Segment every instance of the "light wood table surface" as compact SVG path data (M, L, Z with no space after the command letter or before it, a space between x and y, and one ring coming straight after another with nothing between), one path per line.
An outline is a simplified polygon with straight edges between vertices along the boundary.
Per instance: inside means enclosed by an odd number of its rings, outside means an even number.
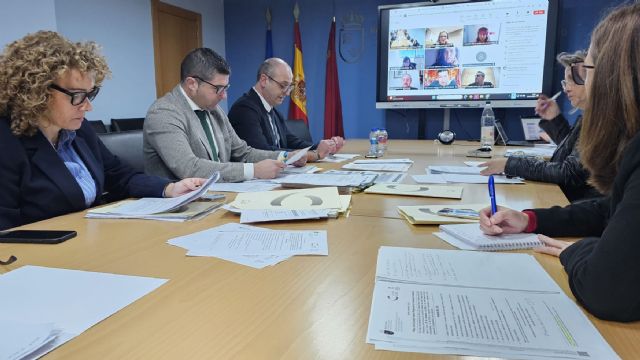
M103 321L76 338L46 355L45 359L403 359L456 358L452 356L376 351L365 340L374 282L377 253L380 246L395 246L448 249L452 247L433 236L436 226L413 226L398 218L395 206L401 204L424 204L432 199L363 194L355 194L351 216L332 220L266 224L273 229L309 230L323 229L328 231L329 256L297 256L275 266L258 270L214 258L186 257L184 249L165 244L168 239L237 220L236 216L221 210L200 221L181 223L135 220L103 220L83 218L84 211L24 226L30 229L74 229L79 233L76 238L57 245L0 244L0 255L16 254L18 262L0 269L6 271L26 264L171 279L166 284ZM427 163L460 164L468 158L460 156L475 145L456 145L437 154L437 148L432 142L391 140L388 157L409 157L416 161L410 173L423 173ZM567 203L557 186L529 182L525 185L498 185L498 197L528 207ZM602 321L588 315L602 334L622 358L633 358L640 354L640 326ZM536 254L536 258L566 293L570 295L565 274L557 258ZM486 185L465 186L463 202L486 201ZM344 152L363 152L367 147L365 141L349 141ZM322 164L326 168L339 168L336 164Z

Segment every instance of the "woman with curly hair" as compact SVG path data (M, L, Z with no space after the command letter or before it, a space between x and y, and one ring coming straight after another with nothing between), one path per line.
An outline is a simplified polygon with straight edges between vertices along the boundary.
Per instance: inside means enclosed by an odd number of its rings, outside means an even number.
M608 197L602 199L578 202L563 208L536 209L520 212L503 208L492 215L490 209L483 209L480 218L481 229L488 234L536 232L545 245L536 250L543 253L558 256L567 273L570 287L577 300L591 313L602 319L628 322L640 320L640 242L637 237L640 232L640 131L640 33L640 3L617 7L594 30L587 55L582 66L586 70L584 79L587 98L578 147L583 163L591 175L590 183ZM587 237L574 243L553 239L547 236Z
M0 230L81 210L100 204L103 192L108 191L112 198L178 196L202 184L203 179L186 179L173 184L167 179L138 173L109 152L84 118L85 113L92 110L91 102L98 94L102 81L111 74L105 60L99 53L96 43L72 43L55 32L42 31L29 35L8 45L0 57L0 168L2 172L0 179Z

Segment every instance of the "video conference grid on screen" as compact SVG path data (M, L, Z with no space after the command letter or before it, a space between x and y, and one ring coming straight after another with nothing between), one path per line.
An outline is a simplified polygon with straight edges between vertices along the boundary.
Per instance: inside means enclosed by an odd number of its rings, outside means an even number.
M387 100L472 100L495 99L536 99L542 90L548 10L548 0L501 0L499 1L390 9L389 17Z

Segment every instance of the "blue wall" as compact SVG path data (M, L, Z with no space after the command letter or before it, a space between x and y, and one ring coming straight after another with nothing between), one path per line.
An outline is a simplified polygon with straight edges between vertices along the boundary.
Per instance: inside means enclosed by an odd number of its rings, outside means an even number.
M341 19L352 12L364 16L365 47L363 56L356 64L347 64L339 58L338 64L345 133L348 138L367 138L370 127L387 127L391 138L418 138L418 110L375 110L377 42L377 9L379 5L402 3L411 1L361 0L324 1L312 0L297 0L300 8L300 22L307 93L307 110L314 139L322 138L323 131L324 107L324 89L327 43L331 19L335 14L337 21L337 29L340 29ZM227 59L232 67L231 86L229 94L230 105L255 83L255 71L264 58L266 20L264 15L267 7L271 7L274 55L292 64L293 56L293 20L292 10L296 0L254 0L249 7L245 1L225 0L225 26ZM560 6L556 46L557 52L572 51L587 47L591 30L601 17L605 9L625 1L617 0L604 2L596 0L560 0ZM481 109L460 109L451 111L451 129L461 138L479 139L479 121ZM497 109L496 116L504 121L504 127L511 138L523 138L519 120L520 115L533 115L533 109ZM442 128L443 109L427 110L427 138L433 138ZM561 66L555 65L554 93L560 90L560 82L564 75ZM563 97L560 106L567 110L571 108ZM279 109L284 113L288 113L288 100ZM575 121L575 116L569 116L571 121Z

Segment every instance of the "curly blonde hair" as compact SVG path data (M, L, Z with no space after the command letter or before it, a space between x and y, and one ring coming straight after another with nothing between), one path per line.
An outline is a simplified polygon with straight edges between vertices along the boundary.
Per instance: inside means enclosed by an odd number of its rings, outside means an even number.
M111 74L105 59L99 52L99 47L95 42L73 43L55 32L49 31L39 31L28 35L8 45L0 56L0 116L10 117L10 125L13 133L17 136L25 135L32 136L37 131L39 119L48 109L48 104L51 94L49 86L67 71L74 69L84 73L92 73L95 77L95 83L98 87L105 78Z

